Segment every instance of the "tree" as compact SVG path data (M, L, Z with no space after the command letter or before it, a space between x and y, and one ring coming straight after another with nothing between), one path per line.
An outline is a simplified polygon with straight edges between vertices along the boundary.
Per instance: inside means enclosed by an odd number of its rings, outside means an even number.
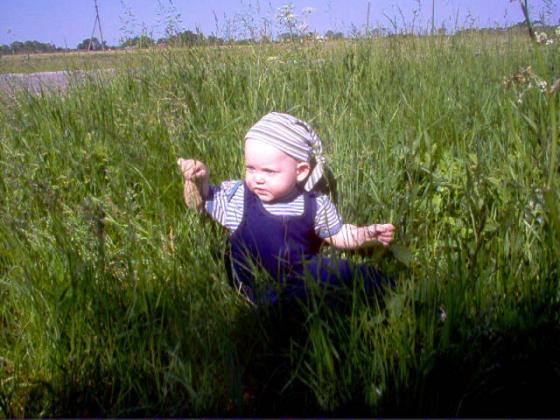
M76 48L79 50L91 50L96 51L104 49L102 48L107 48L106 42L101 43L96 37L92 37L94 38L88 38L79 43Z
M224 40L221 38L217 37L213 35L211 35L206 38L206 44L215 46L216 45L222 45L224 44Z
M331 30L329 30L325 33L325 37L328 39L342 39L344 38L344 34L341 32L335 32Z
M143 35L138 36L128 39L121 44L120 46L123 48L133 47L142 48L147 48L152 46L155 44L154 40L147 35L143 34Z
M201 33L196 33L187 29L186 31L179 33L175 36L170 39L170 43L179 46L191 46L204 44L205 36Z
M0 45L0 54L15 53L32 53L51 52L56 51L61 49L54 46L56 45L48 43L44 43L37 41L26 41L24 42L16 41L9 45Z

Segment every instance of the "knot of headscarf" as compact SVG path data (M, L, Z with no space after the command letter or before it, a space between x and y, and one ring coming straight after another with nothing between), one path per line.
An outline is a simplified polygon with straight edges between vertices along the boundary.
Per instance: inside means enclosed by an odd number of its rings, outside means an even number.
M325 159L323 155L322 142L320 138L314 130L308 123L288 114L275 112L271 112L263 117L249 129L245 137L245 141L250 140L258 141L272 146L292 157L300 161L308 162L312 164L312 170L305 183L304 188L310 192L323 175L323 168L325 164Z

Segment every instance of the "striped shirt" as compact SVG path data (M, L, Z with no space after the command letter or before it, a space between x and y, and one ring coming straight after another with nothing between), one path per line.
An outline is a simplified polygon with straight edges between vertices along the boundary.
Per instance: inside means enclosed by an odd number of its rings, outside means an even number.
M218 185L210 185L208 196L206 202L206 210L213 219L228 229L231 235L239 226L243 218L245 185L243 181L226 181ZM343 222L336 208L327 195L319 195L316 197L317 207L314 229L318 236L323 239L327 238L339 232L342 227ZM291 200L275 203L262 203L265 210L274 215L279 216L298 216L304 213L304 198L302 194L298 194Z

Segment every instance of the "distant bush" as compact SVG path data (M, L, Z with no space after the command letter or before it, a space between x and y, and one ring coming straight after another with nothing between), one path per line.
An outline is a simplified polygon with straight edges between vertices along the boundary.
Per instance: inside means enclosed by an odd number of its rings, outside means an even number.
M62 48L57 47L53 44L49 43L42 43L38 41L26 41L24 42L16 41L9 45L0 45L0 55L8 54L27 53L53 52L63 50Z
M101 42L95 37L91 38L84 39L81 43L79 43L76 48L78 50L91 50L95 51L107 49L108 47L105 41Z

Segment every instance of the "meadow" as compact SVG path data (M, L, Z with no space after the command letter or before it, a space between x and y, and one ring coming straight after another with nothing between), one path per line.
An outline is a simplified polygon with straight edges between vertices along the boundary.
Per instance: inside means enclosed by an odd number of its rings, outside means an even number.
M76 51L52 53L20 54L8 55L0 56L0 74L7 73L28 73L58 71L70 71L94 69L97 70L111 68L118 65L124 61L122 56L127 57L138 55L142 55L142 52L135 55L136 51L101 51L97 52L93 51L83 52Z
M145 416L461 416L559 416L556 400L560 390L558 131L559 94L553 84L560 76L559 44L537 45L524 35L471 35L424 37L402 36L365 40L210 48L168 49L116 60L115 73L102 83L96 78L72 85L63 93L32 94L22 91L15 98L1 97L0 133L0 417ZM209 164L212 182L243 177L242 147L244 134L255 121L271 110L289 112L311 122L322 138L337 185L337 204L346 221L358 223L393 222L398 228L394 247L342 254L349 259L370 262L395 278L399 286L379 304L363 298L359 285L350 291L349 305L338 311L324 304L318 291L312 303L282 317L251 306L229 284L222 260L227 234L210 220L185 208L176 157L195 157Z

